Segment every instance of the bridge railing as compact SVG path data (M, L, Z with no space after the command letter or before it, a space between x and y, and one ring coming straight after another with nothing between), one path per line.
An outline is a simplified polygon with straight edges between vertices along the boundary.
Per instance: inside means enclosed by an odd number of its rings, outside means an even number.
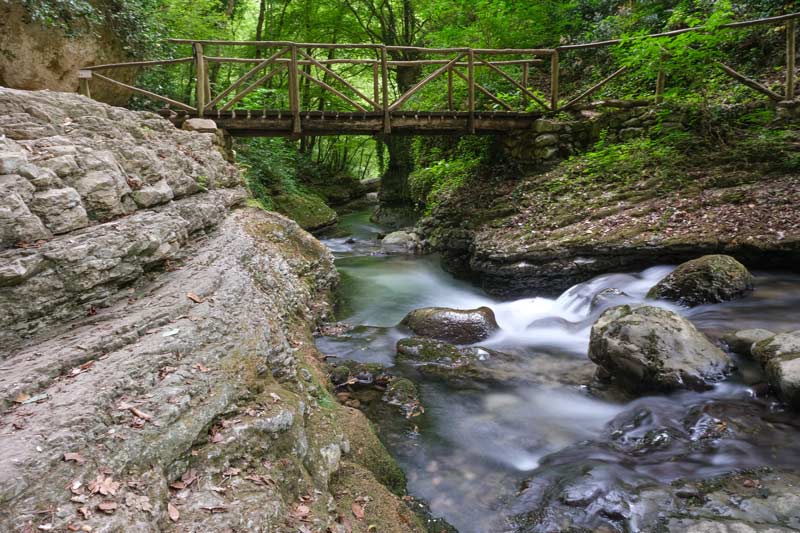
M342 113L381 118L383 133L392 133L392 117L407 113L437 112L466 118L467 131L475 132L475 114L488 111L496 114L549 113L576 107L629 69L622 66L585 89L573 86L574 95L570 96L561 89L561 69L564 54L618 45L622 39L538 49L427 48L373 44L307 43L277 41L231 41L171 39L171 43L191 50L191 55L174 59L89 66L79 71L80 91L90 96L90 82L109 83L194 116L222 117L239 113L287 114L292 119L292 134L302 134L302 115L310 113ZM721 25L713 29L736 29L759 25L786 25L786 84L781 94L721 63L720 68L734 79L773 100L793 100L795 92L796 22L800 13ZM160 94L106 76L103 72L124 68L176 67L187 66L187 89L182 97ZM668 38L689 32L708 31L700 26L640 37L646 39ZM653 98L657 103L662 98L667 81L663 70L658 73ZM411 73L411 82L399 83L403 69ZM246 48L246 57L236 57L234 51ZM429 109L435 101L447 109Z

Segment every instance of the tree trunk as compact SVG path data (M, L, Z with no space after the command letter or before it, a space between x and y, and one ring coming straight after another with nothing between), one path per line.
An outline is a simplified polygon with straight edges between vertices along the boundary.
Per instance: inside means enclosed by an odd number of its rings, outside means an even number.
M391 226L401 227L413 223L415 216L415 207L410 192L408 178L413 170L412 137L401 135L388 135L382 139L387 149L389 157L388 165L381 179L379 194L379 208L374 217L376 221ZM396 71L396 78L399 94L404 93L413 87L419 77L419 67L398 67Z
M265 19L266 7L266 0L260 0L259 11L257 22L256 33L256 41L261 41L263 38L263 31ZM256 47L255 58L261 58L262 51L260 47Z

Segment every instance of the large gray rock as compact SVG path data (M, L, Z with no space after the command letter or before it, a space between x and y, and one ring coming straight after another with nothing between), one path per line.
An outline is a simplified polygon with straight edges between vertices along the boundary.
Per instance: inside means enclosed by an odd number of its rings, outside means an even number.
M276 531L301 525L286 520L297 512L317 530L336 529L335 516L353 512L340 487L369 486L368 521L375 508L405 509L381 482L403 493L404 477L359 412L328 403L311 331L331 310L329 297L338 277L329 251L291 220L258 209L231 210L246 198L237 169L222 160L208 136L181 131L154 115L112 108L75 95L0 90L0 153L22 154L21 158L5 158L4 169L15 169L0 198L0 365L0 531L160 531L177 528L188 531ZM175 199L153 207L136 208L126 188L162 190L156 200ZM423 530L409 511L401 519L415 531ZM315 502L299 510L301 498L311 494ZM47 234L36 214L58 235ZM116 212L121 215L109 221L99 220ZM31 242L44 233L46 242ZM25 240L33 246L11 246Z
M61 234L129 214L137 209L145 209L207 190L238 187L242 184L240 175L223 157L214 135L178 130L171 123L152 113L129 111L93 102L74 94L17 91L0 87L0 182L7 176L17 176L26 181L25 190L16 190L30 213L39 219L50 233ZM33 221L20 226L14 236L15 241L33 242L42 236L41 228ZM3 247L13 244L9 236L3 240ZM14 210L22 213L26 210L18 206ZM31 196L30 185L36 190Z
M707 255L679 265L675 270L648 291L647 297L674 301L690 307L710 303L717 303L735 299L743 296L753 289L753 278L746 267L730 256L722 255Z
M500 329L493 312L488 306L470 310L465 310L437 307L428 307L414 310L407 314L401 322L401 326L407 327L418 335L457 344L473 344L484 340Z
M752 354L763 366L769 383L783 401L800 410L800 330L792 332L778 334L769 338L755 343L752 348Z
M66 233L86 227L89 223L88 217L78 192L71 187L59 188L36 192L30 204L31 211L42 219L49 230L54 234Z
M381 247L384 252L395 252L412 253L418 251L422 245L419 237L416 233L400 230L388 234L381 240Z
M775 335L773 332L763 329L756 328L754 329L741 330L724 335L722 339L734 353L748 356L752 355L751 350L755 343L771 338Z
M674 312L653 306L634 306L624 305L611 308L604 312L592 327L590 339L589 358L630 392L665 391L680 389L705 389L710 382L721 379L731 367L731 362L727 355L700 332L687 320Z

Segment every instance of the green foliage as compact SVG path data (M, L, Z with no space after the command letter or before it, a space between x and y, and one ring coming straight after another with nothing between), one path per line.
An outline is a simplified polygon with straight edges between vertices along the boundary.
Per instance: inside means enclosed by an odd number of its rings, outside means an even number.
M161 40L164 36L162 27L154 14L162 3L156 0L24 0L22 4L30 22L60 30L70 37L75 37L90 32L99 33L104 30L108 30L116 36L123 49L135 57L153 53L159 49Z
M426 139L417 139L415 143L415 157L417 168L408 179L413 199L425 206L426 215L430 213L446 196L465 184L489 160L490 144L491 139L484 137L463 137L453 146L437 146Z
M642 180L655 179L660 183L679 182L683 177L680 171L680 164L692 142L691 135L685 132L675 132L655 138L639 137L622 142L611 142L604 131L592 150L578 156L574 156L564 163L565 172L561 173L548 183L549 190L556 195L574 189L605 184L628 185Z
M76 35L102 22L101 16L92 4L85 0L24 0L22 4L30 21L37 24L60 29L69 35Z

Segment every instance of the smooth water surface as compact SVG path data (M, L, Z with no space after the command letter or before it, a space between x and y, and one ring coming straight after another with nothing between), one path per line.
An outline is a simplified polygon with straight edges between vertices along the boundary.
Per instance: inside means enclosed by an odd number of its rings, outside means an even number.
M379 417L381 435L408 475L410 493L428 502L434 515L442 516L462 532L491 531L525 478L529 477L546 455L600 436L632 410L651 413L636 431L644 432L665 425L664 419L676 421L692 407L720 404L748 410L748 416L761 416L775 408L767 402L757 403L747 386L762 378L757 370L739 374L705 394L685 393L620 402L602 401L590 395L583 384L588 382L594 367L586 358L591 325L605 308L624 302L641 302L648 289L673 269L661 265L638 273L605 275L572 287L556 299L535 297L500 302L442 271L436 256L382 255L377 237L381 229L369 222L367 212L344 216L340 225L350 236L323 240L335 254L342 279L341 295L345 303L338 319L359 327L343 337L319 338L319 349L342 358L393 365L396 341L406 335L395 327L409 310L427 306L470 308L486 305L492 308L503 331L480 345L523 357L507 368L510 376L522 378L502 385L470 384L454 385L416 375L426 413L410 421L390 422L394 417ZM680 312L713 337L730 330L759 326L778 332L800 328L800 277L789 275L757 275L757 289L750 297L734 302L685 310L662 302L657 303ZM664 483L688 474L705 476L770 463L770 455L752 443L738 441L667 464L657 455L637 466L622 466L623 460L609 455L605 460ZM771 437L800 443L800 428L781 425ZM596 297L602 290L619 288L626 296ZM786 450L792 460L800 463L799 449Z

